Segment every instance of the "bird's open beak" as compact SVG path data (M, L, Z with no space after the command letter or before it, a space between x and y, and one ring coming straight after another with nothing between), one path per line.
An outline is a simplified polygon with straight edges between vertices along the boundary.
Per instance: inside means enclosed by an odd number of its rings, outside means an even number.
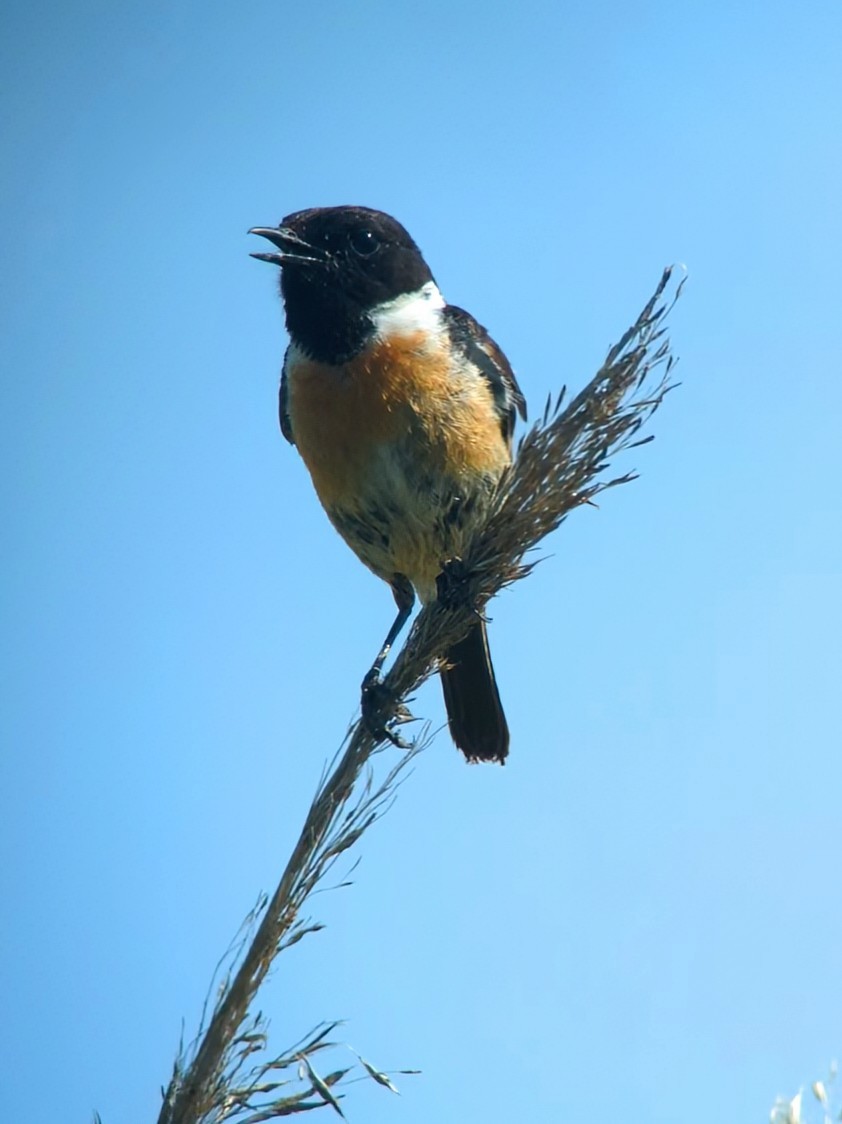
M249 230L248 234L255 234L265 238L278 248L279 253L251 253L251 257L280 266L300 264L321 264L325 259L324 252L306 242L289 227L268 228L256 227Z

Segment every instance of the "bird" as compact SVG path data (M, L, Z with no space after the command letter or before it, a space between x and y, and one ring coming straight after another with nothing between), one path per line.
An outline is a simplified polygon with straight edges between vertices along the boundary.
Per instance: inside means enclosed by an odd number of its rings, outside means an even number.
M483 327L466 310L446 302L422 253L405 228L389 214L369 207L346 205L305 209L287 215L277 227L254 227L248 232L268 240L275 250L250 255L280 268L280 287L289 342L283 361L279 397L280 432L299 452L329 520L358 558L391 588L398 613L363 685L363 707L379 683L384 660L414 608L415 595L426 605L438 597L439 577L450 563L458 563L472 537L488 518L500 478L512 462L512 443L517 414L526 420L526 403L508 359ZM451 737L469 762L506 762L510 737L489 650L485 620L478 612L469 632L445 654L439 668Z

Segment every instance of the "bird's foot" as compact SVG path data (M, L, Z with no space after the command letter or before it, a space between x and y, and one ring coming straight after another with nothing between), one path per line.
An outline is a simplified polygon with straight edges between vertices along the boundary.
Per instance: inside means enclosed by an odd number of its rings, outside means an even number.
M471 608L481 618L482 614L475 604L471 580L472 574L460 557L456 557L446 561L436 579L437 600L444 608L453 609L466 606Z
M375 666L366 675L361 686L361 707L362 719L369 733L378 743L387 740L397 747L407 751L412 745L399 735L393 727L415 720L405 704L399 704L393 691L385 686L381 678L379 669Z

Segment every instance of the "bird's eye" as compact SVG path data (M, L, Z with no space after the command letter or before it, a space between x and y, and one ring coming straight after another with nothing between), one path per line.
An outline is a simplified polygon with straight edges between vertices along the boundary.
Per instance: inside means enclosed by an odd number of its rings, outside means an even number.
M379 248L380 244L379 240L375 234L369 230L353 230L349 235L349 244L356 255L363 257L367 257L372 255Z

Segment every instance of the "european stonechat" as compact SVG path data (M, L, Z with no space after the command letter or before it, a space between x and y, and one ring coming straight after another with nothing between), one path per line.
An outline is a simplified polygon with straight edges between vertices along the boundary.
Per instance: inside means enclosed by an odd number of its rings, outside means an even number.
M437 598L437 578L449 562L460 558L474 533L487 517L499 479L512 460L512 436L517 413L526 418L525 402L507 358L481 325L467 312L445 301L417 245L397 221L383 212L357 206L306 209L287 216L277 228L256 227L250 232L268 239L279 251L251 255L280 267L280 285L290 343L284 359L280 385L280 427L285 438L298 449L330 521L368 569L390 585L399 611L364 686L364 693L376 683L386 655L409 616L417 593L423 604ZM440 672L451 735L469 761L505 761L510 737L490 658L485 623L479 616L467 636L446 654Z

